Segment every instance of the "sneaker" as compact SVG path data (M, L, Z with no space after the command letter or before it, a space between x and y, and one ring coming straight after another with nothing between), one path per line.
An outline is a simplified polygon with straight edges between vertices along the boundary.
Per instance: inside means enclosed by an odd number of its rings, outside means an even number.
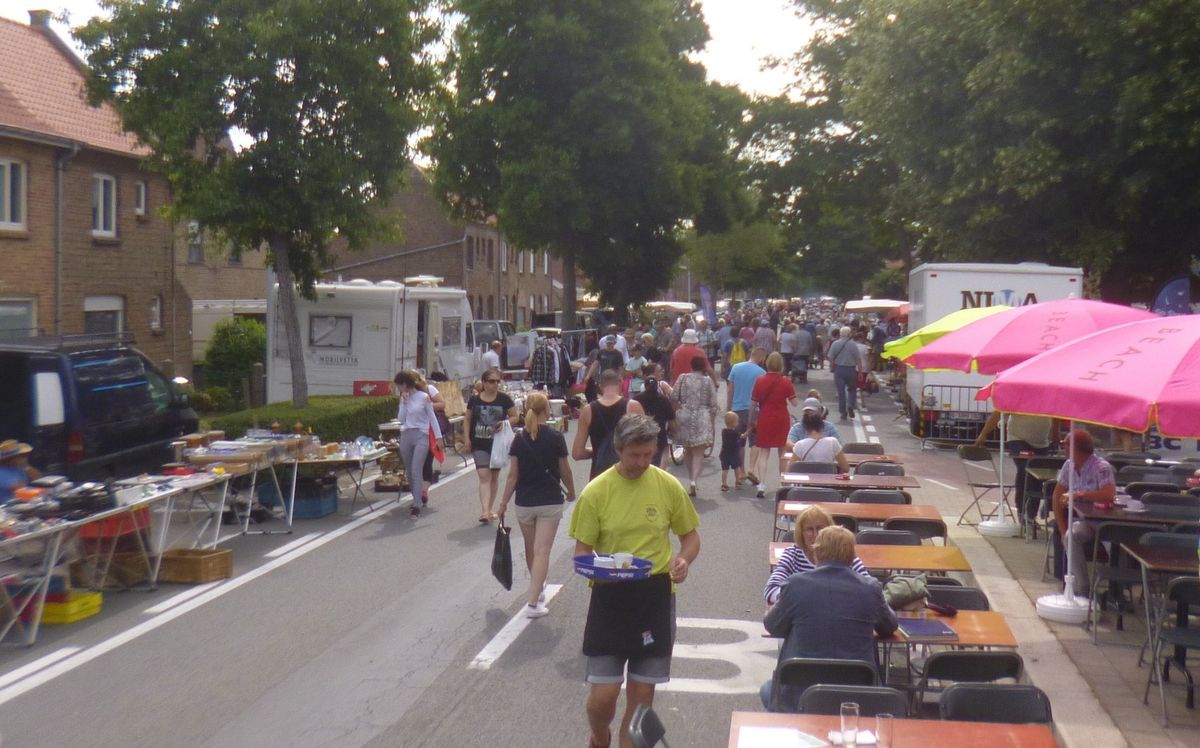
M688 493L690 497L695 498L697 494L697 488L694 482L689 485Z
M549 612L548 608L540 602L536 605L526 605L524 609L525 618L534 619L546 616Z
M855 411L854 409L850 409L848 413L848 417L852 419L855 417Z
M544 606L546 599L546 595L545 584L543 584L543 588L538 597L538 602L539 606Z
M766 487L764 483L759 483L757 486L756 498L765 498L765 491Z
M410 517L418 517L420 514L420 509L417 505L413 505L410 510Z

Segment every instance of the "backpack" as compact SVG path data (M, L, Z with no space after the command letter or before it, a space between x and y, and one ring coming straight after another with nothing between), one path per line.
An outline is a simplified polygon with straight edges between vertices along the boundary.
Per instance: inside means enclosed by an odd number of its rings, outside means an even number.
M734 344L731 349L729 356L729 362L731 366L735 364L743 362L748 359L747 343L742 339L734 340Z

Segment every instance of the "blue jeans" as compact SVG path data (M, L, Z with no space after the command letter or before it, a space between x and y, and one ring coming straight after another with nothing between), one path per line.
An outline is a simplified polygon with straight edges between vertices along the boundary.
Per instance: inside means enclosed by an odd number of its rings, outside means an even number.
M857 370L855 366L838 365L834 367L834 379L837 392L839 413L842 418L846 417L849 412L855 410L857 401Z

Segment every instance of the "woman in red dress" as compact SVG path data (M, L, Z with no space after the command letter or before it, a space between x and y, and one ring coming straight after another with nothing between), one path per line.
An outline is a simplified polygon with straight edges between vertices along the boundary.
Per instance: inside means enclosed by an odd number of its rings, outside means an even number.
M747 472L760 476L756 495L760 498L764 497L766 488L765 482L771 449L776 449L781 473L786 439L790 426L789 405L796 405L796 393L790 380L783 373L784 368L782 354L773 351L766 359L766 373L757 380L751 393L751 403L748 421L750 430L755 432L755 442L758 449L754 464L747 467Z

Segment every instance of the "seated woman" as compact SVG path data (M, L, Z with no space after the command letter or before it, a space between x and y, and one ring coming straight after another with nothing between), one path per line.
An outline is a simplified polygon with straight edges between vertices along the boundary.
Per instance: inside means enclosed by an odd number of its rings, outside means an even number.
M817 535L821 530L834 524L831 515L822 507L810 505L797 516L795 527L795 545L785 550L780 560L771 572L763 592L764 598L768 605L774 605L778 600L782 587L789 577L794 574L813 570L816 566L812 560L814 543ZM869 572L858 557L854 557L851 567L854 571L863 576L869 576Z
M818 412L805 410L799 424L807 436L790 444L793 461L823 462L836 463L840 471L844 473L849 472L849 465L843 453L841 443L837 438L824 435L824 420Z

